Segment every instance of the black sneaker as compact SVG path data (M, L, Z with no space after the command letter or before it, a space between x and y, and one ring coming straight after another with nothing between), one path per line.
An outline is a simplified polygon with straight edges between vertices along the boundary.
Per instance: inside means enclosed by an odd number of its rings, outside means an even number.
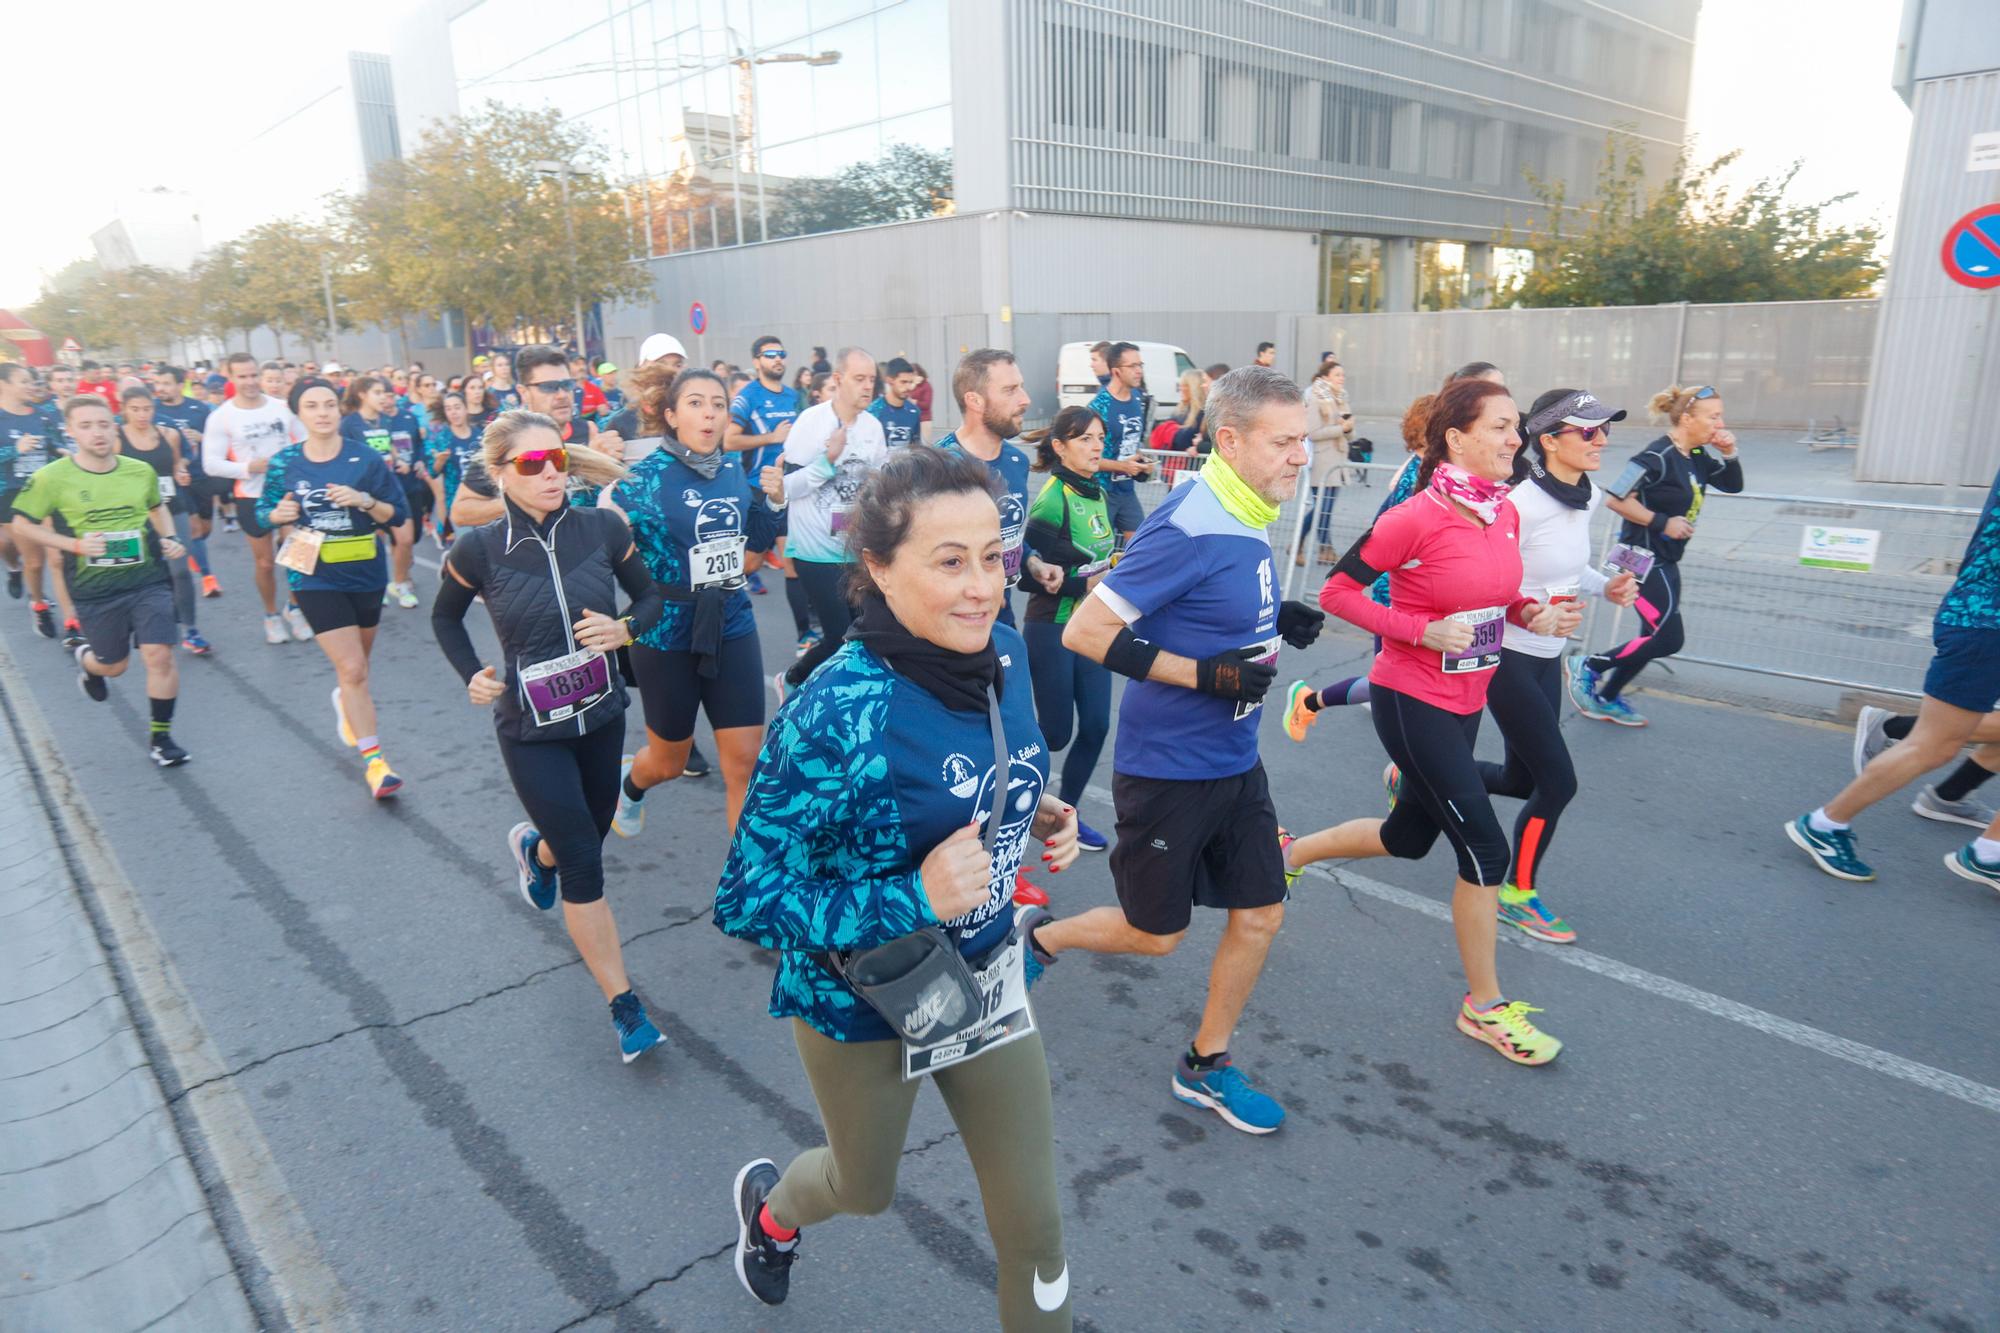
M53 640L59 636L52 609L47 603L33 603L32 611L35 629L42 637Z
M79 687L86 697L97 702L105 702L108 698L108 685L105 678L91 673L83 667L83 657L88 650L85 645L79 644L72 649L79 669Z
M801 1233L781 1245L769 1237L762 1229L758 1219L766 1198L781 1178L771 1159L761 1158L747 1163L739 1172L734 1185L734 1201L739 1223L739 1240L735 1255L735 1268L744 1288L764 1305L782 1305L788 1295L790 1267L796 1259Z
M24 581L22 571L18 569L10 569L7 578L7 589L9 597L18 600L24 595Z
M73 651L85 645L87 641L82 632L80 624L75 622L67 622L64 627L61 641L63 647Z
M697 745L691 744L682 775L690 778L701 778L709 775L711 771L710 764Z
M191 758L190 754L176 743L167 732L153 736L150 751L150 756L156 765L163 768L175 767L185 763Z

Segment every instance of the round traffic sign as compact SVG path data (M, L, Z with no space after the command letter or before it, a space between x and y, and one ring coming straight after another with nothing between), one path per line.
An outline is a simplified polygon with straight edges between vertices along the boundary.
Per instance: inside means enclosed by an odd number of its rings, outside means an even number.
M2000 287L2000 203L1973 210L1947 229L1942 248L1941 259L1947 275L1959 284L1982 290Z
M707 313L704 305L697 301L690 304L688 315L689 326L692 332L698 335L704 333L707 325Z

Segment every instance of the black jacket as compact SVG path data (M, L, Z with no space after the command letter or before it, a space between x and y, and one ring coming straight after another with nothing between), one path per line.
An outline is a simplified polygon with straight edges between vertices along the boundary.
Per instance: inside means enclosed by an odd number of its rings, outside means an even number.
M618 588L625 589L635 635L658 620L665 601L633 544L627 521L613 510L564 506L539 526L509 500L503 518L459 534L447 557L432 615L433 634L462 682L484 667L462 622L475 596L483 596L505 659L507 692L495 703L495 729L521 742L567 739L587 734L621 716L628 700L616 667L612 667L612 694L570 720L538 727L525 705L519 669L578 651L572 625L586 610L615 615Z

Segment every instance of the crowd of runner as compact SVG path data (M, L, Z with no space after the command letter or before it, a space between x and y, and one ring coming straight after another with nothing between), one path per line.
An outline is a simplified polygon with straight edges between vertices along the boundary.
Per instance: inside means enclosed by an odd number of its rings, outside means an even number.
M1330 545L1328 490L1351 484L1353 419L1332 357L1303 390L1269 362L1190 373L1173 433L1164 435L1133 344L1099 345L1100 393L1024 435L1030 396L1011 352L971 351L948 381L957 428L934 433L921 366L848 346L790 376L784 340L758 338L748 369L690 366L678 340L658 334L627 372L544 346L477 358L466 376L227 357L215 371L159 365L0 366L0 560L36 631L74 654L81 691L102 702L137 650L146 675L150 758L164 768L191 758L175 735L176 649L206 657L197 606L224 593L208 557L218 522L248 543L267 643L316 642L332 669L333 725L377 801L405 790L382 750L369 661L386 610L421 606L411 553L427 539L442 553L430 629L471 706L492 710L501 763L523 812L504 839L520 895L538 913L557 905L629 1062L665 1040L627 973L605 883L604 839L643 837L649 791L706 769L693 735L706 716L723 776L728 857L715 894L716 926L779 955L770 1012L788 1021L828 1139L786 1166L753 1157L731 1186L738 1276L759 1301L783 1302L805 1227L887 1207L917 1090L935 1081L981 1181L1006 1329L1070 1326L1047 1062L1028 991L1070 951L1165 956L1181 945L1198 906L1226 913L1199 1019L1168 1073L1169 1095L1252 1135L1278 1131L1286 1115L1230 1046L1302 873L1312 862L1452 851L1451 919L1465 979L1455 1027L1517 1065L1548 1064L1563 1048L1499 982L1498 927L1564 945L1579 932L1543 899L1543 867L1580 778L1559 727L1565 701L1585 718L1640 727L1624 691L1683 642L1680 568L1709 490L1741 491L1744 468L1714 388L1672 385L1647 405L1663 432L1600 484L1618 409L1581 387L1549 387L1522 408L1497 366L1464 365L1404 415L1406 458L1364 534L1341 553ZM2000 888L2000 826L1967 798L2000 764L2000 480L1935 624L1937 652L1914 716L1864 709L1855 740L1856 781L1785 831L1829 875L1871 880L1850 830L1858 811L1973 748L1914 808L1983 830L1946 862L1954 873ZM1387 807L1296 836L1282 826L1258 748L1281 651L1312 646L1330 615L1374 638L1366 675L1288 687L1282 727L1299 744L1329 710L1365 709L1382 748ZM1283 600L1271 526L1295 499L1313 507L1297 544L1330 570L1314 602ZM1031 878L1107 848L1117 903L1069 913ZM768 580L785 588L795 634L792 663L769 681L752 601ZM1602 654L1572 649L1589 598L1635 610L1643 632ZM1115 824L1100 832L1078 810L1108 745ZM1148 513L1138 489L1158 457L1182 477ZM1623 523L1600 564L1589 531L1600 506ZM499 655L483 657L464 621L482 603ZM1501 763L1473 753L1487 712L1505 744ZM629 691L637 690L644 733L627 747ZM1521 802L1508 829L1492 797ZM1126 677L1112 735L1113 676Z

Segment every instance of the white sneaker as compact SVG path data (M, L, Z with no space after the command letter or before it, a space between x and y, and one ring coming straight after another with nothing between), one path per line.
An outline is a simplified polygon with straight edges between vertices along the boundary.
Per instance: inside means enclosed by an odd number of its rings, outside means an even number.
M419 600L412 582L406 581L401 583L391 585L390 590L395 596L398 606L404 609L416 609L419 605Z
M634 762L634 756L626 756L621 763L619 793L611 830L622 838L628 839L638 836L643 829L645 818L645 810L642 802L628 797L624 788L624 782L629 778Z
M1884 733L1885 724L1895 715L1889 710L1871 706L1863 706L1859 711L1855 725L1852 753L1854 772L1859 777L1867 763L1895 742Z
M314 635L301 610L294 604L289 604L282 613L283 621L289 626L291 635L296 640L302 642L313 640Z
M287 631L286 622L282 616L274 614L264 616L264 631L267 644L282 645L290 641Z

